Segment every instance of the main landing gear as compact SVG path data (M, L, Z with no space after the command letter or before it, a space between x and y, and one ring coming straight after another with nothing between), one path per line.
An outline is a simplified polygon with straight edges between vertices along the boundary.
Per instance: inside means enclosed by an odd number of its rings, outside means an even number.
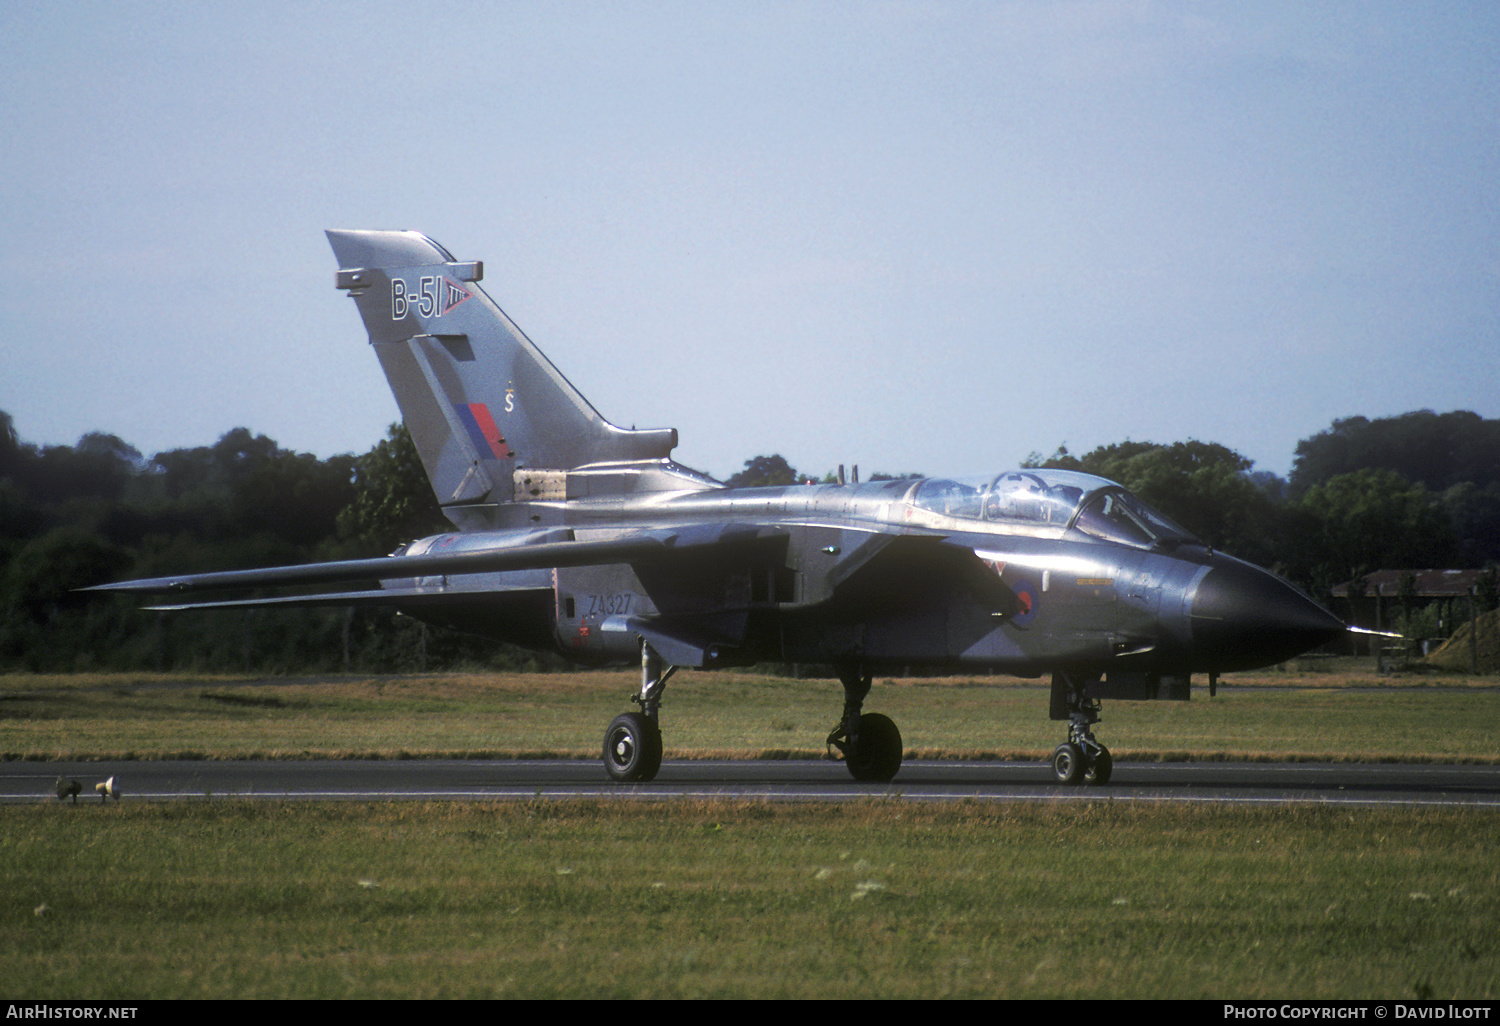
M640 712L626 712L617 717L610 723L603 740L603 760L606 771L612 779L622 782L645 782L653 780L660 768L663 752L663 743L658 721L660 699L666 683L677 668L665 665L659 654L648 644L642 641L642 676L640 693L632 698L640 707Z
M1073 675L1054 673L1052 685L1051 718L1057 720L1065 719L1069 721L1068 741L1055 748L1051 761L1053 772L1061 784L1071 786L1082 784L1103 785L1111 778L1113 763L1109 750L1095 739L1090 728L1099 721L1100 701L1086 697L1084 689L1085 680Z
M856 667L840 667L839 674L845 695L843 716L826 739L829 759L842 759L856 781L883 783L892 780L900 768L904 752L901 736L896 724L889 718L879 713L861 714L862 704L871 687L872 675Z
M641 707L639 712L625 712L613 719L604 736L602 749L603 763L609 777L620 782L649 782L658 774L663 755L663 744L657 716L665 684L677 667L668 666L648 643L641 643L641 685L639 694L631 699ZM901 766L904 752L901 734L892 719L878 713L862 714L862 704L872 685L872 675L854 667L839 670L845 693L844 714L827 739L829 759L842 759L855 780L882 783L892 780Z

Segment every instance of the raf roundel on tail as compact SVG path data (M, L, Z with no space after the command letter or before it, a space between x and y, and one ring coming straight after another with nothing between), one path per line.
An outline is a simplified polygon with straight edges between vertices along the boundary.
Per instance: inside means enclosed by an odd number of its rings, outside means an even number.
M421 620L563 654L581 663L641 665L638 705L607 726L602 753L607 774L619 781L652 780L663 759L659 708L674 669L741 666L767 661L832 664L844 687L843 708L826 744L858 780L889 781L904 757L901 733L887 716L862 711L874 673L909 667L1052 676L1050 715L1068 726L1051 764L1060 783L1103 785L1112 773L1111 755L1093 734L1103 699L1187 700L1191 677L1271 665L1340 636L1345 624L1291 584L1264 570L1213 550L1116 483L1082 473L1017 469L972 477L733 489L674 462L675 429L625 430L605 420L481 288L483 264L459 261L424 234L396 231L328 231L339 266L335 283L353 299L452 532L412 541L391 557L122 582L100 589L172 595L161 610L286 605L389 605ZM311 586L316 594L203 599L206 592Z

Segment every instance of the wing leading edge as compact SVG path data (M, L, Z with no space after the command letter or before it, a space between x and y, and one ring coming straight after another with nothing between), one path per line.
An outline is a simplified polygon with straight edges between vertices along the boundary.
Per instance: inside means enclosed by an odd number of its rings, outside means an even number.
M433 552L443 539L421 554L140 579L92 586L86 591L181 595L375 581L404 583L418 578L616 564L640 564L673 555L776 534L775 529L724 525L704 525L684 529L639 531L608 539L576 540L571 530L542 532L519 540L498 540L493 546L475 547L472 536L445 536L464 543L462 550ZM427 593L415 586L402 583L372 589L179 603L151 608L168 610L286 605L363 605L399 603ZM455 591L474 593L460 586Z

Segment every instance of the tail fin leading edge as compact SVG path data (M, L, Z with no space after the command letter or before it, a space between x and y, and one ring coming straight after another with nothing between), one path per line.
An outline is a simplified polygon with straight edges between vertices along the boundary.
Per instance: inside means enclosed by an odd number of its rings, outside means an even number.
M566 472L589 465L665 461L677 443L676 429L627 430L608 424L478 285L483 264L458 262L441 246L417 232L328 230L327 235L340 265L336 284L353 297L438 499L444 506L507 502L529 498L565 498Z

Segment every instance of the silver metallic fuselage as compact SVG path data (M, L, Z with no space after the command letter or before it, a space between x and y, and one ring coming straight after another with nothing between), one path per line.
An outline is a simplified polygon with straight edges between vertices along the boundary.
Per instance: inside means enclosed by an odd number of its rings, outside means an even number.
M671 568L613 565L431 577L399 582L428 597L408 607L413 615L525 644L549 635L556 650L592 663L638 659L638 624L665 619L682 625L691 665L739 665L768 661L971 667L1027 675L1057 670L1175 674L1238 670L1279 662L1342 631L1340 622L1287 582L1259 568L1206 548L1186 535L1129 544L1092 535L1079 527L1080 515L1096 494L1129 494L1103 479L1071 474L1071 481L1089 486L1066 521L1044 522L956 515L920 501L928 479L736 489L701 487L527 503L526 516L537 540L605 541L646 531L713 531L718 545L694 548ZM494 534L482 529L424 539L405 550L408 556L494 545ZM510 592L514 602L497 605L493 596ZM510 537L520 524L494 525Z

